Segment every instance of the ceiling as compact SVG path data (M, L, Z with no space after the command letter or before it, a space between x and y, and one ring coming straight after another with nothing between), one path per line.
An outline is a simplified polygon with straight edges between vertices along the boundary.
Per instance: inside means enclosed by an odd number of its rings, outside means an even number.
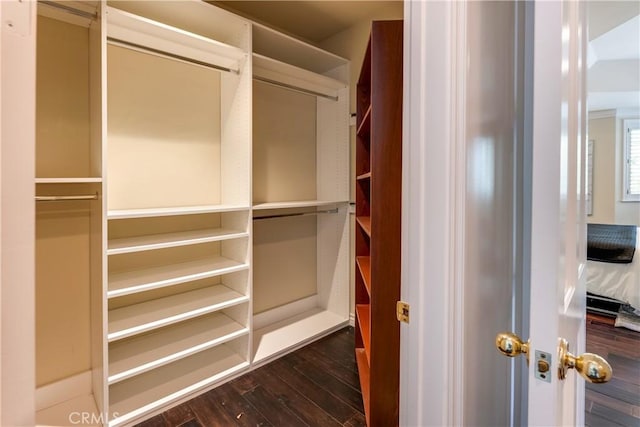
M590 111L614 109L640 109L640 2L608 1L588 2L589 28L590 40L588 48L588 103Z
M588 89L589 95L588 101L590 111L620 108L640 108L640 1L587 1L589 21ZM399 1L373 1L367 0L345 1L335 0L313 1L299 0L285 1L265 0L259 1L229 0L218 0L211 3L253 20L275 28L289 34L317 44L331 36L377 14L382 14L387 10L397 10Z
M333 0L315 1L298 0L294 1L276 1L270 0L264 1L226 0L222 1L209 1L215 5L256 21L316 44L360 22L388 9L397 10L400 1L371 1L367 0L347 1L337 1Z

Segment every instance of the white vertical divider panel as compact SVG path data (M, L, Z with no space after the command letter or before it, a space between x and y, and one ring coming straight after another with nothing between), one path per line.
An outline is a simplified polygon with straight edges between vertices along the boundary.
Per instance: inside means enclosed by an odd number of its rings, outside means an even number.
M242 62L239 74L229 72L221 74L221 179L222 185L221 192L223 204L232 204L250 207L250 189L251 181L250 177L251 121L251 58L248 54Z
M35 149L35 120L36 2L0 1L0 10L2 27L0 37L0 90L2 94L0 109L0 193L1 197L0 214L2 237L0 244L0 311L2 315L0 336L2 353L0 360L0 397L0 426L34 426L35 346L35 209L34 205Z
M252 247L251 195L252 147L252 25L244 21L236 31L228 34L227 42L242 49L246 54L244 59L240 61L238 74L230 73L221 73L221 163L222 199L223 203L247 206L247 213L228 214L222 218L223 226L229 225L238 226L247 231L249 235L248 239L235 240L223 246L223 253L235 259L242 259L250 265L249 271L228 276L229 286L249 297L249 303L241 305L236 311L245 310L245 321L241 323L249 328L250 334L252 333L252 282L253 278ZM252 352L250 336L239 340L235 340L229 345L249 363Z
M349 197L349 90L347 85L338 90L338 101L317 97L317 196L319 200L333 200L347 202ZM347 203L339 205L338 214L319 214L317 222L317 288L318 302L321 307L347 319L349 312L349 231ZM335 74L339 74L340 68L347 71L347 64L335 70Z
M348 204L339 204L338 213L334 214L323 214L318 216L317 225L317 243L318 247L317 254L317 289L318 303L320 307L347 319L349 315L349 235L350 231L348 219Z
M338 101L317 97L317 142L317 167L316 171L317 199L322 200L349 201L349 90L347 84L343 89L338 90Z
M106 269L107 256L106 258L107 239L105 174L107 169L105 164L106 152L106 19L103 13L103 7L105 3L101 1L97 8L98 18L89 25L89 52L90 136L91 172L92 176L103 178L102 184L95 184L99 188L100 198L91 204L90 269L90 287L91 345L92 391L96 406L104 421L108 421L108 401L107 384L108 350L106 338L107 324Z

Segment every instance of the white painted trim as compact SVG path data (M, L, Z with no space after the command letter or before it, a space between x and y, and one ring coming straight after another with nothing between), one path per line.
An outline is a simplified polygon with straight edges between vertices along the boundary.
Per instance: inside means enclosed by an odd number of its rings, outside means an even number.
M239 211L246 210L250 210L249 206L230 204L222 204L218 205L186 206L180 207L154 208L111 210L106 211L108 220L120 219L143 218L164 216L187 215L195 214L216 213Z
M627 118L625 119L621 119L622 121L618 138L621 138L622 160L622 182L620 200L622 202L640 202L640 195L627 193L630 186L630 173L631 173L629 160L630 148L630 130L640 130L640 119L636 118Z
M465 259L466 237L465 232L466 210L466 158L467 146L466 142L467 74L467 2L454 2L451 42L453 46L451 67L454 78L451 82L451 121L449 125L452 133L451 183L450 196L453 203L451 215L451 250L449 254L451 285L449 328L448 334L449 346L453 355L462 355L466 353L464 340L456 339L464 336L465 315L464 304L465 274ZM465 420L464 415L465 401L464 382L467 372L463 356L451 357L451 391L449 395L449 408L452 425L462 425L473 424L473 420Z
M454 372L461 362L456 359L456 332L458 327L456 307L460 293L454 289L461 283L454 273L457 266L454 259L457 234L456 198L457 184L454 180L457 162L461 160L456 144L462 136L455 124L460 111L457 105L462 87L456 85L461 71L456 66L465 67L464 57L459 52L464 34L458 34L464 20L466 6L450 2L412 2L405 2L403 146L402 289L402 299L411 304L411 323L401 325L400 425L417 426L456 425L462 414L460 379Z
M591 119L600 119L607 118L616 117L617 113L617 110L613 109L608 109L610 110L606 110L590 111L588 114L588 118Z
M98 183L102 182L102 177L67 177L65 178L36 178L35 181L36 184L66 184L71 183L69 184L80 183Z
M92 375L91 371L86 371L81 373L38 388L36 389L35 400L35 407L37 411L52 407L61 403L81 396L92 394Z
M349 318L349 326L354 327L355 327L355 313L350 313Z

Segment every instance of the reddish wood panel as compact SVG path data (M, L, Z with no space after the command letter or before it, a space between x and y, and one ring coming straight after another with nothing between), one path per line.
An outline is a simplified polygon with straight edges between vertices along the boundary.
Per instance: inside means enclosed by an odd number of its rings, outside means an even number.
M373 426L398 426L399 386L399 349L400 329L395 314L396 303L400 297L401 244L402 106L403 21L374 21L357 87L356 190L356 219L359 226L356 232L356 263L360 272L356 279L356 311L358 319L356 327L356 346L364 349L368 370L360 379L362 389L366 388L369 401L365 404L366 424Z

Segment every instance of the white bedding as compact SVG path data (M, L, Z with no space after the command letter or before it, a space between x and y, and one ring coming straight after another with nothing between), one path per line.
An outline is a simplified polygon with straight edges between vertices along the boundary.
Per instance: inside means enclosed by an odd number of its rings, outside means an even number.
M636 311L640 311L640 226L636 235L636 251L632 263L625 264L609 263L594 261L587 261L587 291L591 293L616 299L630 304Z

